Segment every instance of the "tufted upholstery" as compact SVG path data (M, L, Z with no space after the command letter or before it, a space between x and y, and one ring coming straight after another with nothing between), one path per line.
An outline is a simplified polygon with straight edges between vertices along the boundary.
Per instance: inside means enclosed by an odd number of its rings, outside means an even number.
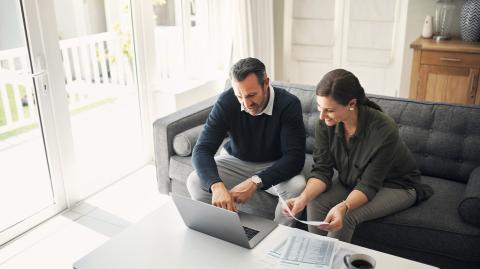
M415 157L418 165L423 175L437 177L466 183L472 170L480 165L480 107L476 107L401 100L389 98L373 97L372 100L377 102L398 124L400 135Z
M445 268L480 268L480 228L464 221L473 219L473 224L477 222L475 218L480 212L472 213L471 208L479 208L480 189L476 187L480 181L478 176L474 177L478 182L467 184L474 169L480 166L480 107L434 103L382 96L369 96L370 99L380 105L385 112L393 118L398 125L400 136L416 158L424 182L433 187L435 193L429 200L394 215L360 224L354 234L353 243ZM216 100L216 97L158 120L154 124L154 140L158 182L160 191L166 193L171 191L188 195L185 186L185 181L188 175L193 169L190 156L179 156L174 153L172 144L176 135L184 136L188 134L188 141L184 142L194 144L195 138L190 135L197 132L200 125L204 123L212 106ZM313 161L311 155L314 144L314 126L319 116L316 106L314 86L293 84L282 82L272 82L274 86L284 88L299 98L302 104L303 116L307 136L306 141L306 161L304 171L307 178ZM272 212L263 216L272 218L277 199L273 195L271 200L262 204L263 212ZM460 203L463 216L459 215L458 210Z
M394 119L399 128L400 136L416 158L419 168L423 175L443 178L466 183L472 170L480 165L480 107L474 108L467 106L414 101L403 99L378 96L368 96L371 100L375 102L388 114ZM301 101L302 105L304 122L307 134L306 145L307 153L312 154L314 142L314 125L319 116L316 106L314 86L297 85L286 83L276 82L272 84L287 90L298 97Z

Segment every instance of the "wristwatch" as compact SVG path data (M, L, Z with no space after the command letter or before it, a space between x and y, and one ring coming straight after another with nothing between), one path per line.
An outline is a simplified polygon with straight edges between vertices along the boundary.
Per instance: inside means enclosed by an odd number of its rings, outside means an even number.
M256 184L257 188L257 189L262 187L263 185L262 179L257 175L255 175L250 178L252 182Z

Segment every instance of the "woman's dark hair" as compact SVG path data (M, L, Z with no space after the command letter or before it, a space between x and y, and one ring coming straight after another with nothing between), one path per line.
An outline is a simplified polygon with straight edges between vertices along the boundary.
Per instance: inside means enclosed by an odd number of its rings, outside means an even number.
M331 97L338 103L345 106L353 99L357 99L357 104L361 105L365 105L380 111L382 110L375 102L371 101L366 97L365 92L358 79L355 75L348 71L343 69L336 69L325 74L321 80L317 85L316 90L316 95L321 96L327 97Z
M245 58L240 60L233 65L230 70L230 79L240 82L244 80L247 76L253 73L255 74L258 80L259 84L261 87L264 83L266 75L266 69L264 64L259 60L255 58Z

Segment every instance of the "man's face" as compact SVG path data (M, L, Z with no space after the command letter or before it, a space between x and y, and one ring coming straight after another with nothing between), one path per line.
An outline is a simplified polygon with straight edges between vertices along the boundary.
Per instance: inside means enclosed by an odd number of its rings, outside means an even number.
M268 76L265 80L263 85L260 85L256 76L253 72L247 76L243 81L239 81L233 80L232 85L236 96L238 100L243 106L246 112L253 116L254 116L261 112L265 106L268 98L268 89L269 81Z

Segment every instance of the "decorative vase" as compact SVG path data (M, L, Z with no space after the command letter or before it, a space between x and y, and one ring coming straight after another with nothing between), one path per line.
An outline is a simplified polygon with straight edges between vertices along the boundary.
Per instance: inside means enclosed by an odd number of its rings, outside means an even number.
M461 34L462 40L470 42L476 42L480 41L480 0L466 0L463 5L461 13L460 22Z

